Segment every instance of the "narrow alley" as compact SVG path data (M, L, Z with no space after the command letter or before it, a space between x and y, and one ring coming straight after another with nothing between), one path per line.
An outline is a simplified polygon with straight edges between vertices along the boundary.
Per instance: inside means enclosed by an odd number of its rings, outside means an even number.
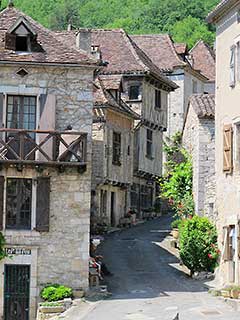
M214 297L207 293L207 288L199 281L191 279L180 269L178 259L167 250L169 243L167 237L169 234L171 217L163 217L157 220L150 221L145 224L129 229L123 231L119 233L114 233L108 236L101 249L101 251L107 264L114 275L107 279L108 288L112 295L109 299L103 301L97 304L83 320L106 320L110 319L119 320L153 320L157 319L166 320L173 320L179 312L179 320L217 319L220 320L230 319L235 320L239 319L239 314L218 298Z

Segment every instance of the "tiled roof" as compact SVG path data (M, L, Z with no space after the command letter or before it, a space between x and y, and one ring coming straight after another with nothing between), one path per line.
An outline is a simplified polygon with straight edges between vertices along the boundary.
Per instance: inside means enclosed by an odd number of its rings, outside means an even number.
M137 74L148 73L152 73L158 77L161 80L166 83L173 88L177 88L176 84L171 81L166 77L163 74L159 68L139 47L126 33L124 30L120 29L107 30L105 29L92 29L92 46L99 46L101 53L103 61L109 62L108 63L107 67L103 69L102 73L109 74L129 74L133 73ZM56 37L70 46L74 44L77 30L73 31L57 32Z
M99 78L102 82L105 88L108 89L119 90L119 89L121 85L122 80L122 76L120 75L99 75Z
M75 47L67 45L55 38L55 33L47 29L35 21L30 17L13 7L8 7L0 13L0 61L21 62L41 63L82 64L96 64L98 63L84 52L79 50ZM37 49L33 49L33 52L19 54L11 50L5 49L5 34L14 24L22 16L25 20L37 34Z
M193 61L193 68L201 71L201 73L211 81L215 81L215 54L213 50L206 44L201 40L191 49L190 54L192 55Z
M181 55L186 54L187 50L188 50L187 45L186 43L174 43L175 51L176 49L177 54Z
M152 60L158 67L160 69L166 71L172 71L174 67L181 66L185 66L186 64L178 55L174 46L174 44L169 35L165 34L157 34L153 35L135 35L131 37L136 43ZM183 51L183 46L179 46L179 50Z
M213 11L209 13L206 20L210 23L216 22L215 21L216 19L227 10L233 5L240 2L238 1L240 0L221 0L218 5L215 7Z
M109 107L118 112L124 113L128 116L132 117L134 119L139 119L139 115L136 114L125 102L121 100L118 103L116 100L107 89L104 85L105 82L101 80L100 76L95 82L94 99L95 101L94 106L95 108L102 107L100 108Z
M214 118L215 116L215 95L213 94L195 94L189 97L189 104L191 104L196 113L199 118Z

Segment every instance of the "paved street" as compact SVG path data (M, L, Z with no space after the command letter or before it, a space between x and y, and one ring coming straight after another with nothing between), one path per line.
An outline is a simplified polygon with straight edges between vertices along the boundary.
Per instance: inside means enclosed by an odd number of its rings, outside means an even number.
M226 319L239 320L240 312L236 312L218 298L213 297L209 295L200 282L189 278L184 272L180 271L177 258L164 248L167 246L168 241L165 239L168 234L170 218L164 217L157 220L151 221L139 226L117 233L111 234L104 243L101 250L110 269L115 275L108 278L108 283L109 289L113 294L111 298L97 304L93 310L83 320L153 320L157 319L166 320L172 320L179 311L179 320L217 319L220 320Z

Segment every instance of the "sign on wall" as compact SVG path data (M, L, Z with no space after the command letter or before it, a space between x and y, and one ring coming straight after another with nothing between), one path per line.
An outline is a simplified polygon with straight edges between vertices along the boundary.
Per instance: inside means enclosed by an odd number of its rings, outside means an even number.
M11 256L12 255L31 255L31 249L22 248L18 247L20 248L7 247L6 249L5 247L5 252L6 254Z

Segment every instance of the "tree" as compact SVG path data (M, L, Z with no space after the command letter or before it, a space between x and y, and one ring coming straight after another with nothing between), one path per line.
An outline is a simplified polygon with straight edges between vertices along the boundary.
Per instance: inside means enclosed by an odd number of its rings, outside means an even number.
M190 48L193 47L196 42L200 39L211 45L213 44L215 37L215 35L210 31L208 29L206 25L198 19L189 16L181 21L175 23L171 31L173 38L175 42L187 42L187 43Z

